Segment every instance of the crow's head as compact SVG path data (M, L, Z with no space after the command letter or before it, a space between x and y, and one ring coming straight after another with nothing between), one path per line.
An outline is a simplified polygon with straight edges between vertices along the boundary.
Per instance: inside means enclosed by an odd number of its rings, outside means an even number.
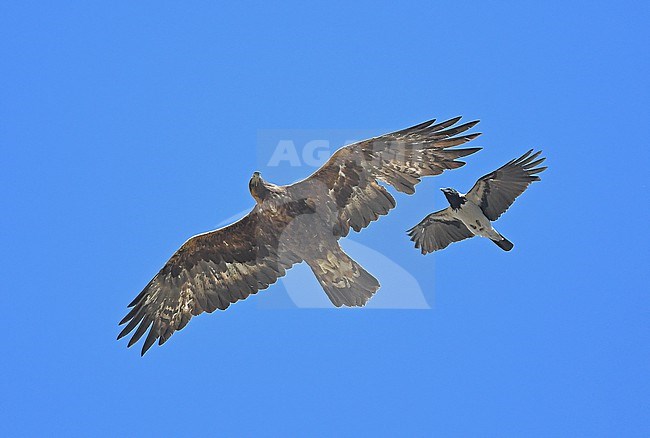
M456 190L452 188L442 188L441 190L450 204L453 209L458 209L461 205L465 203L465 198Z
M458 191L452 188L442 188L441 190L447 197L452 196L454 196L459 197L460 195Z

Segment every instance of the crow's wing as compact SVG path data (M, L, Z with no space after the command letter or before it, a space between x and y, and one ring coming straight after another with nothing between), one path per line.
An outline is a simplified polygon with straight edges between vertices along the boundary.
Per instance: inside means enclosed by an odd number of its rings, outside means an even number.
M480 207L487 218L492 221L498 219L526 189L532 182L541 180L537 174L548 167L535 167L543 162L545 158L536 159L542 151L532 154L532 149L520 157L507 163L495 171L480 178L472 188L465 196L469 200L473 202Z
M464 224L453 216L451 207L431 214L426 217L418 224L407 232L413 242L415 242L415 248L421 248L422 255L445 248L452 243L460 241L474 236Z
M391 185L400 192L412 194L423 176L437 175L448 169L454 169L462 166L466 163L455 159L477 152L480 148L451 149L452 147L463 144L477 137L480 133L462 134L479 122L474 121L453 127L461 118L458 117L436 124L434 119L406 129L352 144L340 149L318 170L308 178L294 185L294 189L301 192L314 193L319 190L329 193L329 199L335 199L339 222L334 229L338 236L347 236L350 228L359 231L395 206L395 200L378 182L380 181Z

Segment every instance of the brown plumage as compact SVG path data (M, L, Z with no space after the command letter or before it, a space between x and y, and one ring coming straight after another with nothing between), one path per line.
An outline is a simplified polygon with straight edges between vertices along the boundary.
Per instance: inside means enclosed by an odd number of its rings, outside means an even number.
M404 193L412 194L422 177L440 174L445 170L461 167L464 163L455 159L477 152L480 148L449 149L467 142L480 134L462 134L475 125L478 120L453 127L461 118L457 117L438 124L433 120L396 132L360 142L341 148L319 169L307 179L288 186L279 186L268 183L256 171L248 186L257 204L247 216L227 227L192 237L172 257L129 306L131 310L119 324L126 324L117 339L135 331L128 345L133 345L149 330L142 348L143 355L157 340L160 346L177 330L182 329L194 315L219 309L224 310L231 304L271 285L295 264L304 260L310 267L334 306L363 306L379 287L379 282L346 254L336 241L348 234L350 230L359 231L380 216L386 214L396 205L393 197L379 182L383 182Z

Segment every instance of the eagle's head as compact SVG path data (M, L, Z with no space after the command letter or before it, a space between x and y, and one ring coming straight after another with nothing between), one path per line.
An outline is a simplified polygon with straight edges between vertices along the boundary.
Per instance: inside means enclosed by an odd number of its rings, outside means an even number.
M249 183L249 189L251 194L255 200L259 203L263 201L267 194L269 190L265 187L265 183L261 176L260 172L255 171L252 176Z

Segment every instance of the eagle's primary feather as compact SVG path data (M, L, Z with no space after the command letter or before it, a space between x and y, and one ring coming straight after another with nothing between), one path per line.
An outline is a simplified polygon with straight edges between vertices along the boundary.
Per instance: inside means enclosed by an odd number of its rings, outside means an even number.
M133 345L149 330L142 348L142 355L156 342L163 345L174 332L183 328L194 315L226 309L229 305L271 285L296 263L307 262L335 306L363 306L379 287L377 280L343 252L336 241L352 230L359 231L396 206L394 198L379 182L385 183L404 193L412 194L422 177L441 174L444 170L457 168L465 164L457 159L474 153L481 148L451 149L477 137L479 133L463 134L479 121L456 125L460 116L437 124L433 120L402 130L346 146L334 153L327 163L306 179L288 186L278 186L265 182L256 172L250 182L250 190L257 203L247 216L227 227L192 237L175 253L130 305L131 309L119 324L126 324L117 339L135 331L128 344Z

